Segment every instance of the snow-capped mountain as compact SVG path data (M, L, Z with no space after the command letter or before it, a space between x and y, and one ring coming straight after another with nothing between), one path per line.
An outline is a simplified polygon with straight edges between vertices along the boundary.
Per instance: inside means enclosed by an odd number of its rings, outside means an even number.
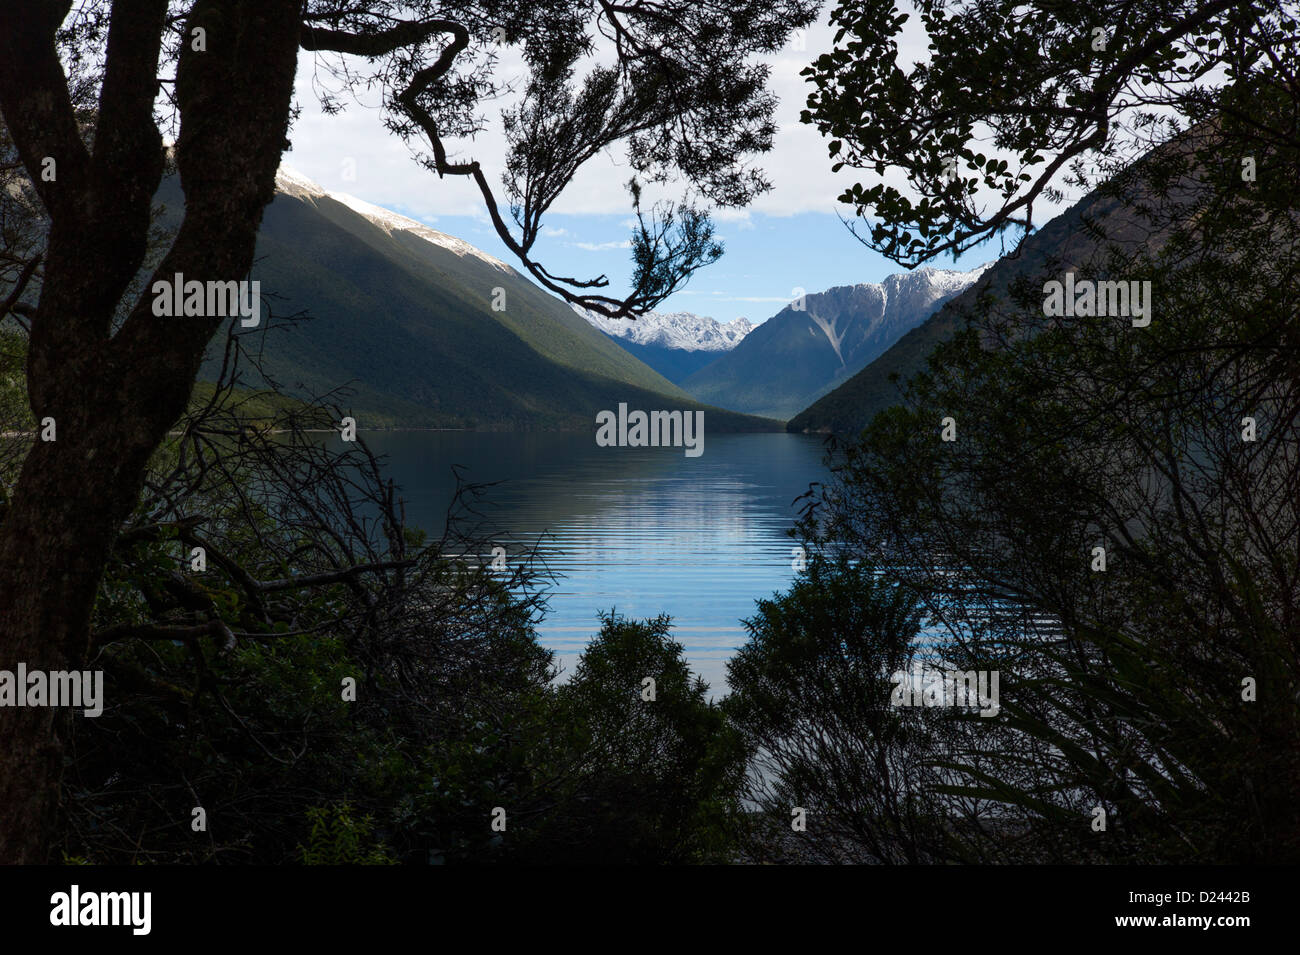
M576 310L593 325L610 336L623 339L637 345L646 345L690 351L724 352L733 348L756 327L743 317L724 324L712 318L685 312L663 313L651 312L634 320L612 319L575 306Z
M871 362L944 303L972 285L988 265L964 272L927 268L889 276L880 282L837 287L805 296L803 303L794 303L752 330L736 347L679 383L699 399L725 408L784 418L796 413Z
M634 320L609 318L576 306L575 310L593 326L603 332L636 357L675 383L704 367L737 346L756 327L744 317L725 323L711 318L687 312L663 313L650 312Z
M437 231L422 223L347 194L327 190L290 167L283 164L277 172L276 185L278 191L298 198L326 196L342 203L388 232L401 231L409 232L462 256L472 256L502 270L510 270L507 264L459 238Z

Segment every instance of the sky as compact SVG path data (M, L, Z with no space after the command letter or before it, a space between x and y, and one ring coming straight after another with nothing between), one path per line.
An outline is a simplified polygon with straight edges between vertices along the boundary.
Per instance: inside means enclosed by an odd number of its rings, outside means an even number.
M905 269L862 245L840 220L854 211L835 199L860 176L850 169L832 174L826 142L813 128L798 122L809 88L799 71L832 46L833 30L825 21L795 37L771 60L770 87L779 98L775 147L757 160L774 187L744 211L724 210L715 213L716 231L726 250L718 262L695 273L687 286L661 303L658 312L687 311L728 322L742 316L758 323L775 314L799 294L863 282L875 282ZM290 134L292 146L284 162L328 190L351 194L463 239L518 267L488 220L477 189L468 177L438 178L417 164L409 147L382 127L378 91L365 92L340 115L324 115L314 91L326 65L304 52L297 81L298 102L302 110ZM632 269L628 240L633 220L625 184L631 173L622 152L606 152L586 164L547 217L534 254L552 273L580 277L608 276L613 290L624 290ZM453 159L479 159L496 188L506 153L498 116L500 104L487 107L488 129L450 150ZM968 270L999 256L999 245L990 243L959 258L932 262L932 267ZM923 59L927 42L914 15L899 46L905 59ZM523 75L519 59L508 50L501 57L502 75Z

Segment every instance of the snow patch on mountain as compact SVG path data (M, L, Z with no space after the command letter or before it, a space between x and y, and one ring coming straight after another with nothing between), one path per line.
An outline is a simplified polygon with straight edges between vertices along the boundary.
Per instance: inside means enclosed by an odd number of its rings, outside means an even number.
M892 275L888 278L904 280L910 276L916 276L924 281L931 287L943 294L962 291L974 283L981 275L996 263L990 261L967 271L960 271L923 267L910 273Z
M507 264L459 238L435 230L419 222L345 193L328 191L290 167L281 165L276 178L277 191L300 198L328 197L347 206L387 232L406 231L462 256L473 256L503 271L510 270Z
M328 195L327 191L314 182L290 167L282 164L277 171L276 180L276 191L298 198L316 197Z
M866 336L877 334L891 326L912 322L906 327L912 327L916 315L925 312L932 303L955 296L973 284L994 263L990 262L964 272L923 267L910 272L891 274L878 283L869 282L829 289L825 292L808 296L806 308L815 325L821 329L843 366L845 362L841 349L845 331L836 328L839 317L851 318L850 313L843 312L846 302L854 303L853 312L868 314ZM816 313L825 308L836 314L828 320Z
M890 274L880 283L860 283L859 287L867 286L880 289L887 303L891 293L925 289L938 297L962 291L976 281L982 273L991 267L994 263L989 261L968 271L960 271L922 267L910 272Z
M918 316L927 315L933 303L955 296L973 284L993 263L987 263L965 272L924 267L911 272L891 274L879 283L868 282L834 288L807 296L805 310L812 323L808 332L816 337L818 329L824 335L842 367L847 367L842 345L853 324L859 324L855 341L863 342L882 335L894 340L915 325Z
M650 312L634 320L612 319L575 305L574 310L596 328L612 336L624 339L636 345L656 346L687 351L723 352L731 350L756 327L744 317L725 323L711 318L687 312L662 313Z

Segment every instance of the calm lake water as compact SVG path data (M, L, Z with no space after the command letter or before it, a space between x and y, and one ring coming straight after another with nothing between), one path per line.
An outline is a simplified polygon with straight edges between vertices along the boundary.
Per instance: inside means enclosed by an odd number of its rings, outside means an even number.
M388 455L388 472L403 489L409 523L439 535L456 484L450 466L459 465L466 482L502 482L488 492L484 512L490 528L513 541L541 541L540 551L557 580L549 592L550 613L537 629L542 642L556 651L567 673L598 628L597 611L615 609L624 616L642 618L668 612L674 619L674 638L684 645L690 665L718 693L725 692L725 662L746 637L741 620L754 612L755 600L785 589L792 580L790 529L798 513L793 500L825 476L821 438L786 434L707 434L702 456L690 459L681 448L597 448L592 434L524 434L429 432L368 434L365 439L377 451Z

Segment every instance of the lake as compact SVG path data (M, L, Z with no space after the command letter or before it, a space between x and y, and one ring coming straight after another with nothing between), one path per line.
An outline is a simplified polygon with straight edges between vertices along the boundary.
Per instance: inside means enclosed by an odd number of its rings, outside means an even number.
M388 457L388 472L403 489L408 523L439 535L456 486L451 465L458 465L466 482L500 482L488 492L484 512L494 532L514 541L541 541L540 552L557 580L550 590L549 613L537 629L541 643L555 650L567 673L598 628L597 611L613 609L628 617L642 618L669 613L692 668L718 693L725 692L725 662L747 637L740 620L754 613L755 601L787 588L793 578L791 551L794 543L786 534L798 515L793 500L825 476L822 438L789 434L707 434L701 457L686 457L682 448L597 447L592 434L546 433L410 432L365 434L368 445Z

